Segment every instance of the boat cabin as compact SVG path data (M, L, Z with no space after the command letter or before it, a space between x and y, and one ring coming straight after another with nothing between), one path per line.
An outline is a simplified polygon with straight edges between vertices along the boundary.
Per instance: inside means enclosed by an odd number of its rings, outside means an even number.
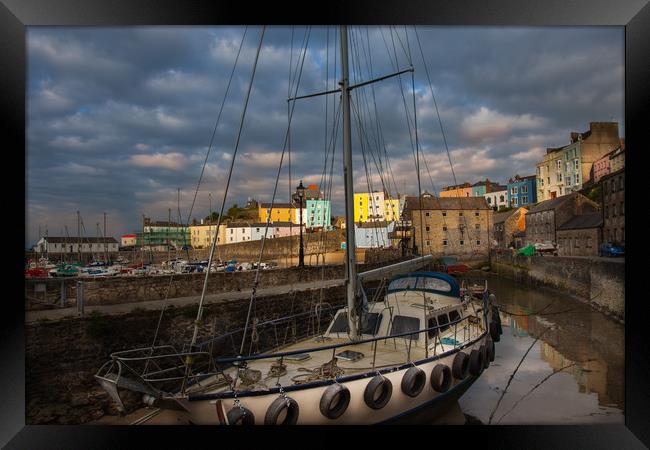
M467 304L461 300L459 283L452 277L446 274L435 272L418 272L394 277L389 283L384 300L370 304L363 325L361 339L371 339L377 337L403 334L413 330L415 334L400 337L400 339L411 339L411 345L420 345L424 346L426 342L446 333L451 327L450 325L464 317ZM325 338L336 339L347 338L349 329L347 307L337 312L325 334ZM438 326L441 328L423 333L417 331Z

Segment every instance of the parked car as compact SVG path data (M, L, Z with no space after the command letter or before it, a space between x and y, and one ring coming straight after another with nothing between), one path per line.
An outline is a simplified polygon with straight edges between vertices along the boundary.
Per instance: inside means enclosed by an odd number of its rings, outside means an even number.
M621 256L625 256L625 250L624 246L618 245L613 244L615 243L609 242L604 242L599 249L599 256L614 257Z
M551 243L535 243L534 245L536 252L537 253L541 255L548 253L548 254L552 254L557 257L558 253L557 249L555 245Z
M450 275L461 274L466 272L470 270L469 266L465 264L459 263L456 257L449 256L445 256L438 259L434 265L434 269L440 272L446 273Z

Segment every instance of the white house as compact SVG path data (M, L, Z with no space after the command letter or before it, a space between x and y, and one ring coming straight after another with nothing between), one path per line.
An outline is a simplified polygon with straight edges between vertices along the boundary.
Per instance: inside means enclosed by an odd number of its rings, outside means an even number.
M380 222L363 222L359 224L355 224L355 243L357 248L386 248L391 246L391 241L388 236L388 233L393 231L395 226L395 222L388 222L382 221Z
M488 204L492 209L496 211L501 207L510 207L508 200L508 193L506 188L505 190L501 190L484 194L483 196L485 197Z
M34 248L37 253L60 254L69 254L88 253L117 252L119 247L118 241L112 237L57 237L50 236L46 237L41 237Z
M227 224L226 231L226 244L251 241L251 225L246 222L231 222Z

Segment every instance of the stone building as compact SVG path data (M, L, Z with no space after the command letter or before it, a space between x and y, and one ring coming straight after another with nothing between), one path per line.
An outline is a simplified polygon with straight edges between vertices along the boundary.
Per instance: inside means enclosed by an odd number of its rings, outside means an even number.
M525 227L526 245L538 243L557 243L556 230L575 216L587 213L599 211L599 205L580 193L574 193L541 202L530 208L525 217L526 226Z
M603 240L606 242L612 242L618 244L625 245L625 167L617 172L613 172L602 177L601 181L602 185L602 202L603 224Z
M509 211L493 214L493 222L492 233L493 245L499 248L508 248L511 246L515 247L513 233L525 231L525 216L528 211L526 208L521 207L512 209Z
M570 133L570 141L568 145L556 148L548 148L543 160L537 164L537 201L544 201L574 192L579 191L585 182L590 179L594 162L621 145L621 139L619 138L617 122L591 122L589 131L582 133L574 132Z
M451 255L463 257L488 255L490 246L489 239L493 212L483 197L438 198L427 194L420 197L406 197L403 218L412 222L412 238L409 245L417 253L424 255L433 254L434 256Z
M602 226L603 222L601 212L591 212L573 217L565 223L557 228L557 244L559 256L597 256L602 239Z

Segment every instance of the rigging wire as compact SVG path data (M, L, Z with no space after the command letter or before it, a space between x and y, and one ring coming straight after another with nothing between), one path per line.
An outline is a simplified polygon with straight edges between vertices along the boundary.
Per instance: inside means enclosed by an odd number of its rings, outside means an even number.
M252 289L251 298L248 310L240 348L240 354L243 352L246 334L250 320L251 311L255 300L256 292L259 283L260 265L264 250L270 221L271 216L267 214L267 221L264 236L261 241L261 245L255 277ZM287 146L291 120L292 120L296 104L295 100L292 104L289 120L289 125L285 134L285 138L275 183L270 207L272 212L276 194L284 157ZM311 32L311 27L309 27L301 62L295 85L294 97L297 96L299 86L302 75L309 39Z
M266 26L263 26L252 70L251 76L246 95L243 109L239 125L239 128L225 187L223 199L221 206L216 228L218 231L224 210L237 152L240 144L242 131L255 75L266 28ZM217 243L217 239L213 239L208 261L208 267L205 278L196 318L195 323L195 327L190 346L195 344L198 333L198 327L201 319L204 299L207 288L207 284L215 248Z
M190 207L187 220L188 224L195 205L196 200L214 141L216 133L230 88L232 81L239 59L248 28L247 25L244 30L233 66L229 78L211 136L206 154L197 184L192 203ZM157 339L164 312L167 306L167 302L174 275L173 271L170 275L170 281L166 290L164 302L162 306L160 315L157 324L152 343L150 347L152 353ZM216 241L218 237L218 225L213 238ZM145 373L148 366L149 360L147 360L145 367ZM208 274L211 269L210 263L207 268ZM208 234L210 236L212 232L210 225ZM212 217L210 217L210 224L212 223ZM179 216L180 214L180 205L179 207Z

